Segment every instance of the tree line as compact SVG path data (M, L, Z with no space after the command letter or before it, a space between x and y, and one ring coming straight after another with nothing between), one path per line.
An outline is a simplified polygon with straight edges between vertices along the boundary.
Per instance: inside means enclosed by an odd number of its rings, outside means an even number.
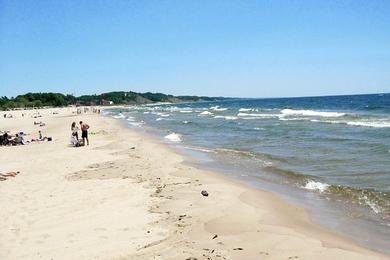
M152 93L150 92L142 93L118 91L116 92L112 92L96 95L84 95L77 97L69 94L65 95L61 93L29 93L9 98L5 96L0 97L0 110L9 110L19 108L30 108L53 107L61 107L71 105L104 105L111 104L115 105L128 104L143 104L159 102L170 102L174 103L181 102L206 101L212 101L219 100L222 98L199 96L176 96L159 93Z

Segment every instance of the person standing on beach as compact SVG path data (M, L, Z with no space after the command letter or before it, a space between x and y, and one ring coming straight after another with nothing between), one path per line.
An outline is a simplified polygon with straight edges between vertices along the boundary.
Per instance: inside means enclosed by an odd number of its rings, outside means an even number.
M73 122L71 126L72 137L73 135L77 140L77 141L79 140L78 133L79 128L76 126L76 122Z
M87 141L87 145L89 145L88 134L89 125L80 121L79 124L80 122L80 127L82 132L82 136L81 136L83 140L84 146L85 144L85 140Z

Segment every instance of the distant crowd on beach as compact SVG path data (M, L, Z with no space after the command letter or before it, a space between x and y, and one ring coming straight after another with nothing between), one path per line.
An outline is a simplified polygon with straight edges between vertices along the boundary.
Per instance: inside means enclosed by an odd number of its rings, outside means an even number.
M43 135L41 130L38 131L38 136L35 138L30 138L28 133L21 131L14 133L4 130L0 129L0 146L4 146L27 145L34 142L48 141L52 141L52 138ZM70 145L77 147L87 145L88 147L89 143L88 133L89 125L80 121L78 125L74 121L71 126L71 132ZM11 119L28 117L35 118L42 118L40 111L35 109L28 111L21 111L16 114L11 112L7 112L3 114L4 119ZM100 108L94 107L77 107L72 113L77 115L90 112L100 114L101 111ZM41 121L33 121L34 125L37 126L42 127L46 126L46 123ZM58 114L60 111L51 111L50 114ZM81 133L80 139L79 137L79 130Z

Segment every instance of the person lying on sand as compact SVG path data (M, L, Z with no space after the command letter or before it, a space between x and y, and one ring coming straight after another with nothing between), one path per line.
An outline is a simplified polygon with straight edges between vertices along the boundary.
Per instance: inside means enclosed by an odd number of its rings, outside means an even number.
M30 141L35 142L33 141L37 142L42 141L47 141L45 140L50 141L53 139L51 137L43 136L41 130L38 131L39 136L38 139L33 139Z
M43 141L48 140L48 137L42 135L42 133L39 129L38 133L39 131L39 141Z
M0 173L0 181L4 181L7 180L8 177L14 177L20 173L19 171L15 172L12 172Z
M0 173L0 176L5 177L14 177L20 173L21 172L17 171L15 172L14 171L10 172Z
M46 125L46 124L40 121L41 122L38 122L34 121L34 125L39 125L41 127Z

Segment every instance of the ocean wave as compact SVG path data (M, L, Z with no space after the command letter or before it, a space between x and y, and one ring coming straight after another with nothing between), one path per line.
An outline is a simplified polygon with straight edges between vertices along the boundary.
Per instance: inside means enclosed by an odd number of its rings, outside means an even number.
M113 118L120 119L122 119L126 117L121 113L117 114L119 115L114 115Z
M343 197L349 201L353 203L368 207L370 209L376 214L381 214L382 218L390 219L390 192L383 192L372 190L374 189L354 188L345 186L335 185L331 185L328 190L330 194L335 195L333 196Z
M214 150L216 154L217 153L226 153L235 154L239 155L253 158L254 156L255 158L255 154L249 151L239 150L224 148L218 148Z
M238 113L237 116L242 117L257 117L268 118L279 117L282 115L278 114L271 114L261 113L263 114L255 113Z
M212 115L214 114L208 111L203 111L203 112L198 115Z
M290 118L280 117L279 120L282 121L304 121L308 119L302 118ZM315 122L314 120L313 122Z
M374 202L370 200L367 196L364 196L360 199L364 200L364 203L369 206L374 213L378 214L382 212L382 209Z
M238 118L239 117L231 116L214 116L214 118L218 119L233 120L237 120Z
M199 147L188 146L184 146L184 148L193 150L198 151L209 153L211 153L214 151L212 150L211 150Z
M313 110L300 110L288 109L284 109L280 111L284 116L295 115L309 116L326 117L342 117L346 115L346 113L334 112L315 111Z
M168 117L171 115L169 114L158 112L152 112L152 114L157 115L161 117Z
M254 111L254 109L250 108L241 108L240 107L239 112L247 112Z
M376 120L367 121L369 120L363 121L355 121L335 120L324 120L312 119L309 121L314 122L322 123L335 124L344 124L352 126L366 127L377 128L390 128L390 121ZM298 118L294 118L288 119L285 118L280 120L298 120Z
M218 106L214 106L210 107L211 110L218 111L225 111L229 109L227 108L221 108Z
M323 192L327 190L328 189L330 185L325 183L318 182L311 180L309 180L303 187L304 189L313 190L318 190L319 192Z
M171 133L171 134L165 136L164 138L169 140L173 142L181 142L182 140L182 136L179 134L175 133Z
M146 123L142 122L130 122L127 124L137 127L141 127Z
M361 121L357 121L353 122L347 122L347 125L360 126L368 127L379 128L389 128L390 126L390 122L378 121L365 122Z

